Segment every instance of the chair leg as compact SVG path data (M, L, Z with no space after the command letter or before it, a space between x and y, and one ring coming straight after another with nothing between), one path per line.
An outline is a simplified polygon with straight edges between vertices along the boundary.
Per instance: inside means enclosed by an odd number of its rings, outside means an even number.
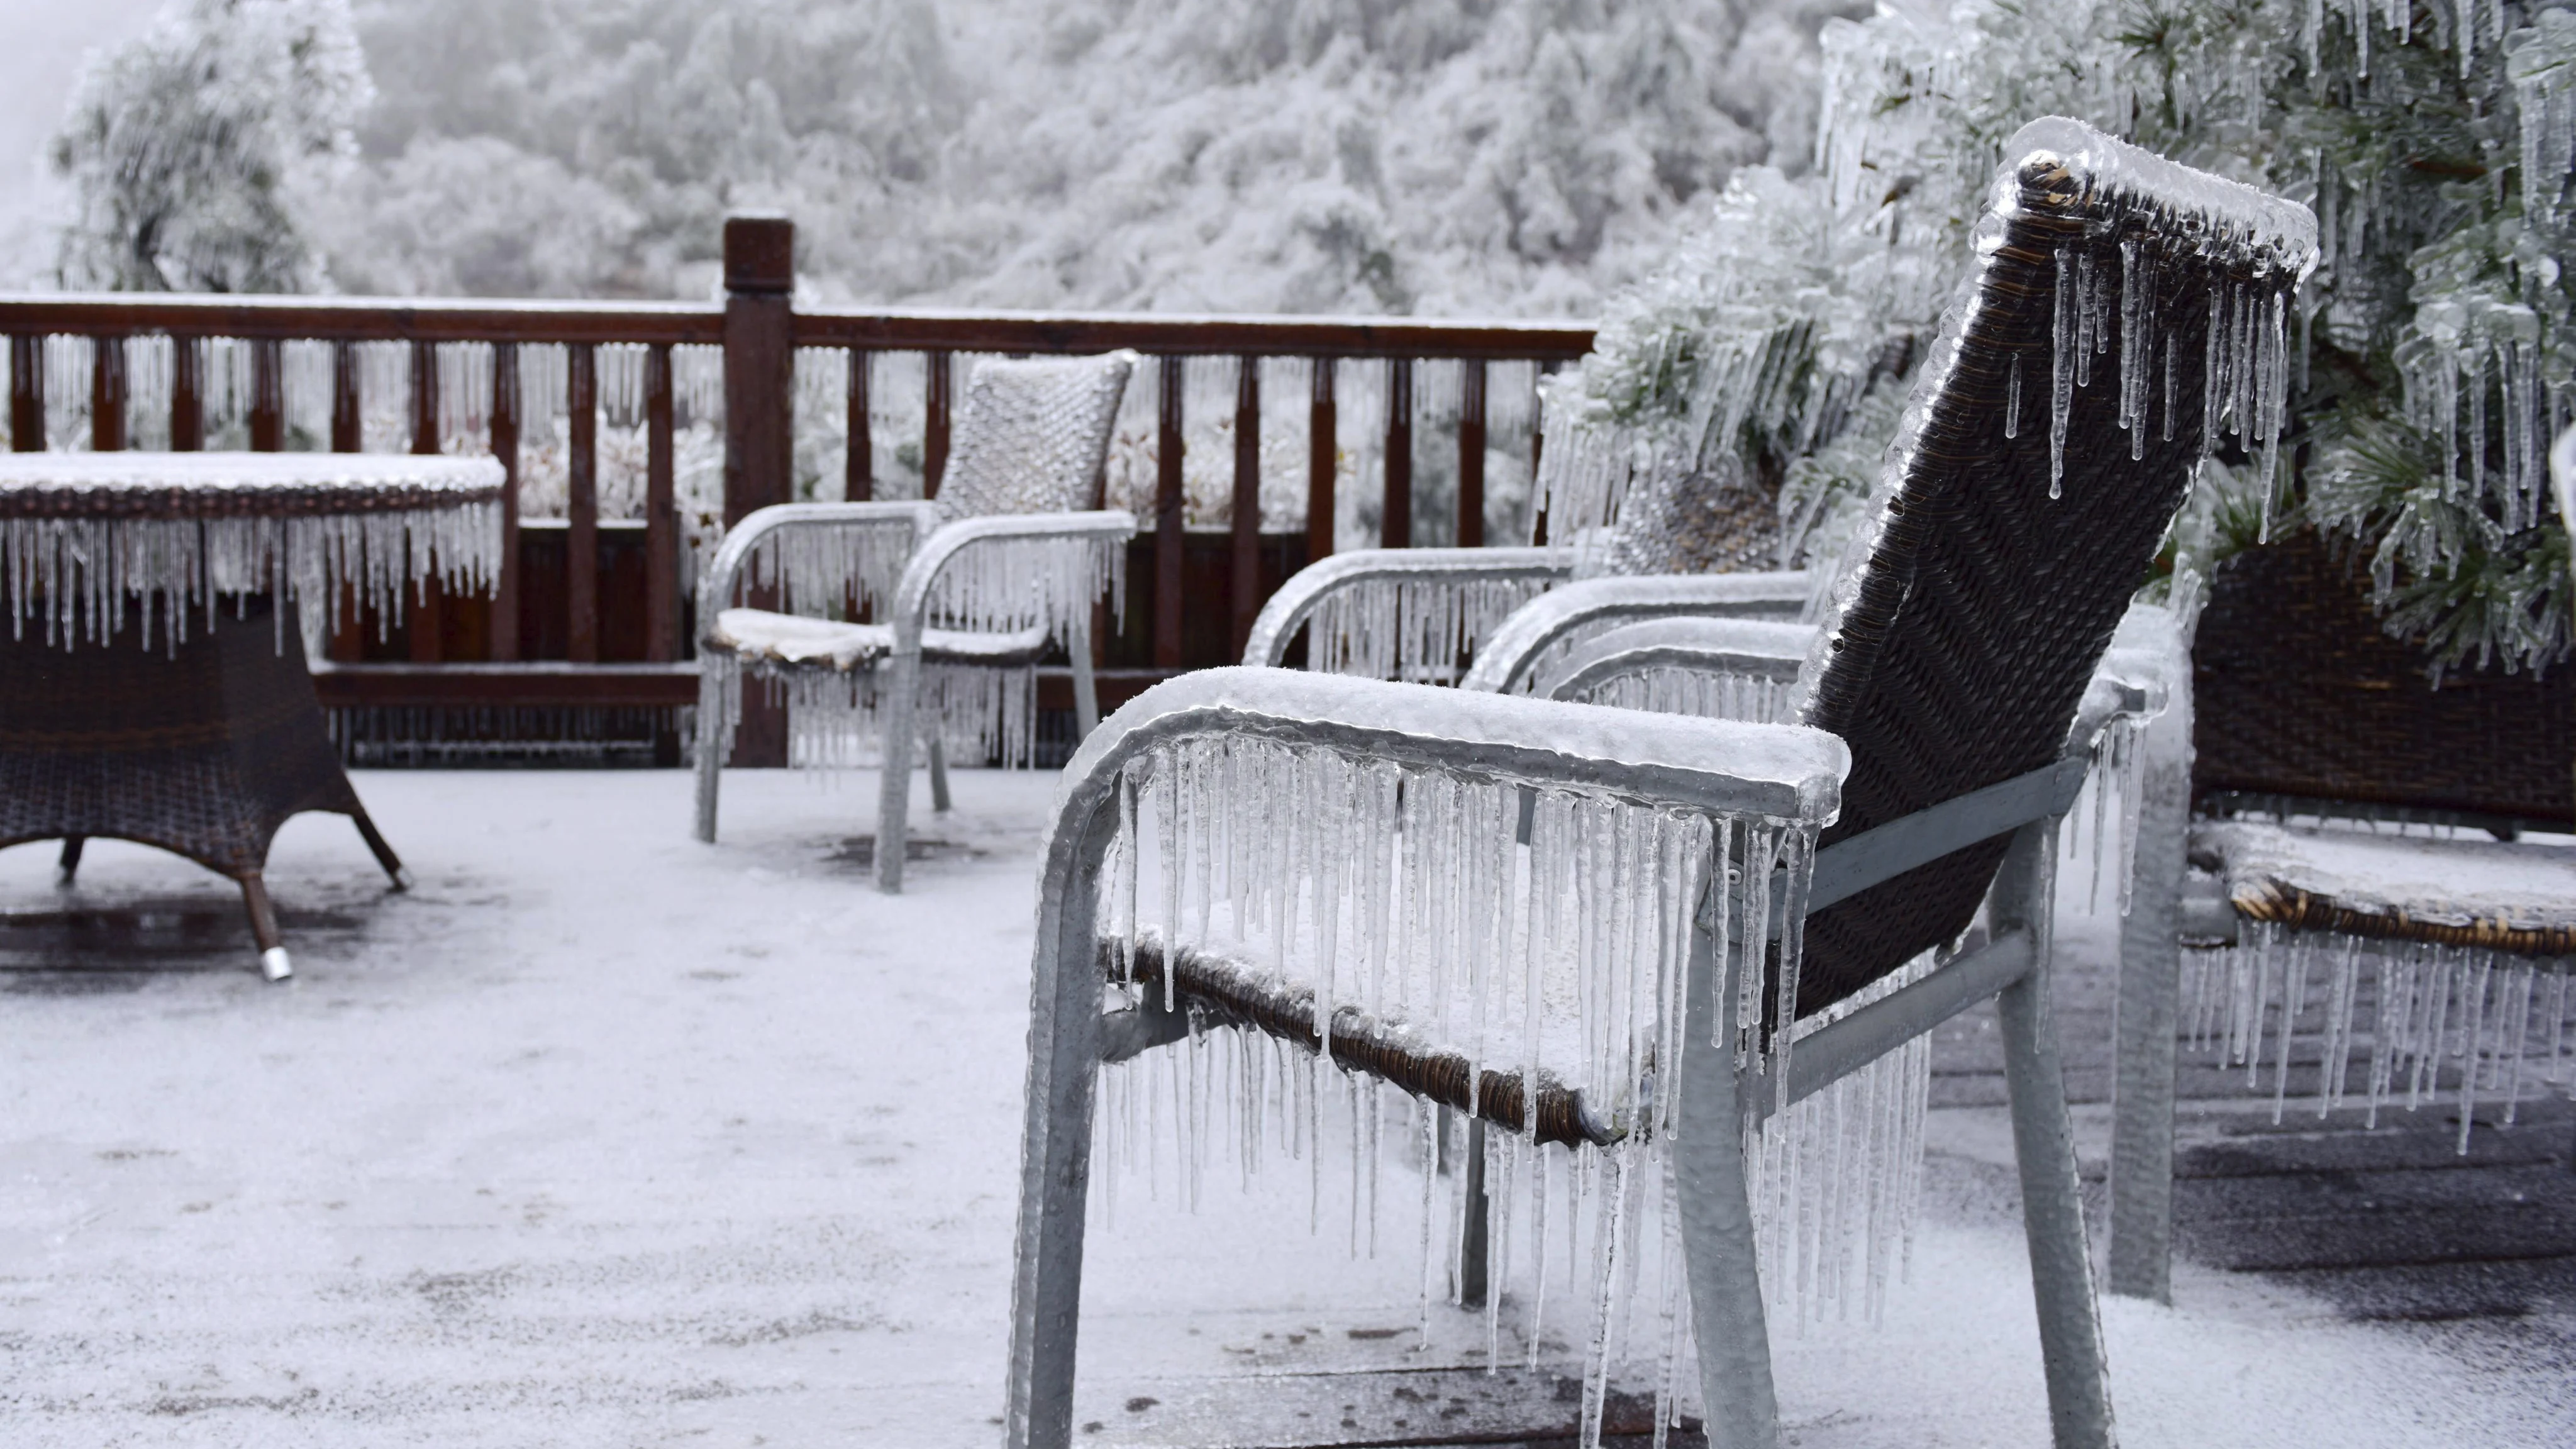
M2178 907L2184 879L2192 755L2188 676L2173 685L2180 693L2141 738L2140 812L2133 863L2129 914L2122 928L2115 1029L2115 1106L2110 1173L2110 1233L2107 1287L2114 1293L2170 1304L2175 1068L2179 973Z
M1077 731L1077 745L1096 729L1100 716L1090 634L1090 620L1086 611L1077 617L1067 644L1068 658L1071 666L1074 708Z
M884 665L881 795L875 859L879 888L888 894L901 892L908 830L909 781L920 668L919 655L895 654Z
M952 805L943 740L935 728L927 734L925 750L934 812L940 814L949 813Z
M380 833L363 807L357 807L350 812L353 822L376 860L387 875L395 891L407 891L413 882L396 855Z
M1711 1044L1735 1037L1731 1025L1721 1030L1714 1017L1715 944L1705 919L1693 934L1680 1074L1681 1116L1674 1152L1682 1242L1703 1396L1705 1430L1710 1449L1778 1449L1778 1413L1745 1162L1741 1083L1730 1050ZM1724 991L1730 1013L1735 991Z
M1053 842L1040 899L1015 1251L1010 1356L1006 1377L1005 1445L1010 1449L1068 1449L1074 1440L1073 1401L1094 1102L1101 1047L1101 1002L1094 923L1102 863L1117 811L1103 807L1086 821L1075 840Z
M1486 1124L1481 1118L1469 1117L1466 1122L1463 1168L1463 1204L1458 1267L1461 1306L1484 1307L1489 1289L1489 1232L1490 1210L1486 1181Z
M2054 1442L2058 1449L2111 1449L2113 1425L2097 1306L2082 1216L2078 1167L2049 1002L2049 963L2043 954L2027 974L1996 997L2005 1053L2005 1070ZM1991 910L1998 931L2034 925L2050 907L2047 863L2054 850L2054 831L2035 823L2018 832L1995 886Z
M85 845L86 837L81 835L67 835L63 839L58 865L59 873L58 884L66 888L73 885Z
M715 841L721 767L731 731L722 723L738 706L739 678L715 659L701 661L701 686L694 744L696 757L695 832L698 839L708 844Z
M292 975L291 960L283 946L271 903L260 874L255 873L242 877L241 884L245 906L260 955L261 972L270 981L284 980Z

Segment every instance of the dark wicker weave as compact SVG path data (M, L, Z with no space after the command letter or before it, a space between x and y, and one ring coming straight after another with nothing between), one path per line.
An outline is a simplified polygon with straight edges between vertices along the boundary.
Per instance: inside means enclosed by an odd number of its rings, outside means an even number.
M1853 749L1840 818L1825 845L2057 760L2084 689L2182 500L2203 442L2201 408L2209 287L2218 276L2254 283L2257 260L2156 209L2087 186L2040 158L2020 171L2021 212L1983 263L1946 372L1938 355L1919 443L1894 480L1884 524L1836 627L1802 721L1841 735ZM1804 1016L1848 997L1923 951L1955 939L1973 919L2009 843L2000 836L1894 878L1810 917L1796 1009ZM2075 388L2064 447L2063 497L2052 500L2049 392L2061 246L2109 277L2116 300L2123 239L2160 258L2154 327L2173 369L2169 391L2158 367L2142 439L2118 426L2119 308L2111 308L2087 386ZM2018 436L2007 436L2014 358L2022 368ZM2266 298L2282 279L2265 275L2258 289Z
M2347 814L2354 805L2404 815L2477 817L2551 830L2568 829L2576 809L2576 668L2559 667L2538 678L2495 669L2451 671L2434 690L2419 647L2387 636L2372 611L2363 558L2338 558L2328 540L2306 530L2231 558L2218 569L2194 644L2194 797L2206 810L2248 795L2267 808Z
M86 836L125 838L167 849L241 882L260 948L279 945L260 874L274 833L292 815L317 809L350 815L385 870L399 882L400 865L366 815L337 758L308 671L299 628L290 610L281 632L271 601L262 595L240 605L227 599L212 630L198 629L174 649L144 646L139 611L114 640L50 647L32 627L18 637L0 627L0 846L62 837L66 872L76 866Z

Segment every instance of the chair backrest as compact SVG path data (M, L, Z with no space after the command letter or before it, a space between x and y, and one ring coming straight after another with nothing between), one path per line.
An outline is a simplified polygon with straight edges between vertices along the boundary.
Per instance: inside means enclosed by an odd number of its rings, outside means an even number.
M2286 394L2287 301L2315 260L2315 220L2306 208L2172 164L2071 121L2052 118L2027 125L2007 146L1992 205L1975 232L1976 259L1920 372L1855 569L1839 584L1802 684L1802 721L1843 736L1854 756L1840 817L1822 846L2049 764L2060 755L2087 685L2207 450L2247 447L2269 466ZM1797 1001L1802 1015L1839 1001L1969 926L2008 844L1999 836L1886 881L1809 917Z
M1137 354L1124 349L1096 356L982 360L971 374L936 502L947 518L1081 511L1096 507L1107 446Z
M2304 529L2226 560L2216 571L2194 642L2195 753L2192 795L2206 808L2426 819L2563 831L2576 816L2576 667L2507 674L2500 667L2452 669L2434 689L2420 647L2388 636L2370 605L2366 556L2356 544L2341 559L2315 531Z

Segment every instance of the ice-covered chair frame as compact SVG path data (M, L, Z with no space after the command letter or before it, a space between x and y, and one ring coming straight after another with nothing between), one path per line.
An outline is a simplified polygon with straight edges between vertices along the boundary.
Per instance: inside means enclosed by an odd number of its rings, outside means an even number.
M1779 1436L1747 1193L1744 1128L1956 1012L1997 998L2054 1435L2059 1445L2108 1444L2110 1416L2072 1148L2047 999L2054 821L2073 803L2093 763L2080 742L2097 670L2199 460L2228 429L2267 452L2282 414L2287 299L2315 261L2315 221L2305 208L2197 174L2056 118L2024 128L2008 148L1976 257L1919 381L1859 565L1837 588L1788 726L1729 723L1267 670L1200 675L1131 701L1068 768L1063 805L1044 861L1007 1420L1009 1443L1068 1444L1094 1084L1100 1061L1175 1038L1182 1018L1246 1028L1532 1139L1671 1148L1692 1335L1712 1445L1775 1445ZM1499 879L1533 882L1550 930L1606 910L1618 940L1648 960L1610 1000L1650 1004L1619 1070L1548 1076L1540 1029L1555 1011L1533 975L1521 998L1530 1051L1484 1059L1374 1014L1357 967L1346 984L1331 923L1358 892L1382 904L1394 833L1465 841L1453 854L1409 854L1408 877L1443 858L1475 879L1483 922ZM1639 880L1575 894L1551 851L1620 837L1616 821L1567 835L1586 793L1662 828L1705 821L1676 849L1662 835L1620 848ZM1190 863L1210 858L1189 832L1223 832L1237 929L1273 902L1274 952L1241 960L1209 946L1213 896L1199 867L1199 943L1184 938ZM1180 866L1160 871L1161 924L1148 930L1135 859L1147 822ZM1312 891L1318 934L1298 984L1283 975L1299 902ZM1385 960L1386 912L1351 933L1348 956L1375 971ZM1434 977L1459 988L1481 1026L1510 993L1475 989L1473 974ZM1783 768L1796 751L1846 750L1838 800L1819 773L1831 756L1805 755L1805 784ZM1287 829L1313 846L1258 853L1289 801ZM1586 1438L1598 1437L1602 1381L1587 1365ZM1477 865L1526 841L1524 866ZM1423 998L1447 1022L1460 992ZM1881 991L1930 952L1936 968ZM2092 388L2098 352L2118 387Z
M1071 661L1078 729L1087 732L1099 718L1090 647L1091 612L1104 592L1123 605L1124 544L1137 530L1131 513L1079 508L1097 499L1102 461L1135 354L1121 351L1087 358L985 360L969 379L943 494L936 503L789 504L756 510L726 534L700 587L697 837L713 841L722 763L731 750L745 673L784 686L803 752L826 764L874 724L883 775L875 866L882 889L901 889L912 757L925 691L935 718L927 737L934 809L949 808L944 736L954 727L1008 762L1028 755L1034 664L1060 643ZM732 606L743 587L776 587L784 612ZM873 625L820 617L846 605L878 612Z
M2453 815L2448 802L2396 778L2367 780L2382 799L2269 801L2304 822L2193 818L2194 703L2189 667L2182 669L2172 707L2142 740L2136 878L2122 940L2112 1169L2110 1286L2117 1293L2170 1300L2172 1114L2179 1036L2184 1025L2247 1073L2247 1090L2272 1094L2277 1118L2295 1105L2325 1115L2354 1095L2353 1059L2365 1034L2371 1043L2359 1090L2370 1120L2401 1096L2410 1108L2433 1099L2445 1057L2453 1061L2458 1150L2466 1152L2482 1092L2495 1093L2510 1124L2530 1057L2547 1057L2546 1076L2564 1072L2576 925L2576 850L2535 842L2449 837L2420 828ZM2290 1093L2288 1036L2309 1007L2324 1012L2323 1053L2314 1096ZM2550 449L2552 483L2563 517L2576 505L2576 428ZM2184 999L2185 950L2197 969L2199 1009ZM2509 740L2439 740L2466 749L2509 747Z

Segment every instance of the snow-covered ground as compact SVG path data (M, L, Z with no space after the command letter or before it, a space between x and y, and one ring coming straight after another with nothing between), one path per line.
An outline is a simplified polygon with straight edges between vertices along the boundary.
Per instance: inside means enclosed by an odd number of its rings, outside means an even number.
M984 1444L995 1440L1004 1350L1034 860L1051 778L961 772L959 816L926 832L957 847L913 867L909 895L883 898L841 848L873 812L874 784L745 771L727 779L723 843L690 841L683 772L362 774L358 786L420 884L389 896L345 820L308 815L282 833L271 872L300 974L277 988L257 979L227 884L165 855L94 843L76 892L55 890L50 845L0 852L0 1325L8 1444ZM1286 1174L1249 1200L1220 1172L1195 1216L1123 1178L1114 1230L1095 1223L1085 1333L1084 1442L1322 1442L1430 1434L1441 1395L1459 1432L1562 1423L1554 1375L1446 1373L1481 1352L1481 1325L1440 1312L1423 1343L1413 1257L1349 1258L1334 1231L1310 1240L1303 1186ZM2478 1325L2362 1324L2262 1280L2181 1268L2173 1310L2111 1299L2104 1308L2124 1443L2149 1446L2568 1443L2576 1419L2569 1364L2535 1361ZM2047 1436L2037 1351L1999 1113L1936 1111L1928 1221L1884 1329L1825 1327L1779 1343L1783 1403L1799 1446L2038 1444Z

